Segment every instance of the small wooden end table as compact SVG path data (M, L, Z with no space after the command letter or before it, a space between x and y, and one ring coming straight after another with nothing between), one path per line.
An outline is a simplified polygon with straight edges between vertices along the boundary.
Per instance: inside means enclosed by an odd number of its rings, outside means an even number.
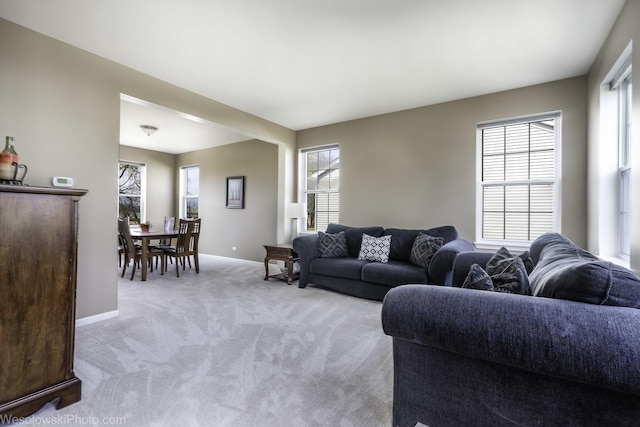
M281 280L286 281L288 285L292 285L292 280L296 280L299 275L297 274L293 275L293 267L295 262L299 260L298 254L293 249L291 243L285 243L281 244L276 244L264 245L267 253L264 260L265 268L265 276L264 280L268 280L270 278L275 278ZM269 275L269 260L273 259L284 261L287 271L286 277L284 274Z

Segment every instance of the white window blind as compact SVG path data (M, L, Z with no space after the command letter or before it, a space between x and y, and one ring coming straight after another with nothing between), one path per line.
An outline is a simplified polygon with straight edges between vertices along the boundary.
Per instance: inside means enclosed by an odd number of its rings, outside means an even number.
M338 223L340 206L339 197L340 165L340 151L337 145L302 151L304 174L304 199L306 203L307 215L305 229L311 231L325 231L329 223Z
M479 240L487 242L529 242L544 233L555 229L556 198L556 168L558 127L560 118L558 112L554 114L525 119L484 124L478 127L480 148L479 147L481 173L479 195L480 231Z

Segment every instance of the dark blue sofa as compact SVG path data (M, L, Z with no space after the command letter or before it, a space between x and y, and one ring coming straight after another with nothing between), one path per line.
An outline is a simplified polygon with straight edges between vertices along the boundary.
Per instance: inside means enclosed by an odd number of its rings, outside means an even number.
M485 266L493 254L475 252L461 253L455 261L452 287L430 287L409 285L393 288L383 302L382 321L384 332L393 337L394 369L393 426L413 427L419 422L431 427L460 426L640 426L640 279L628 270L600 260L557 233L549 233L536 240L529 250L535 267L529 276L533 296L461 288L472 264Z
M377 227L353 227L337 224L330 224L326 232L330 234L345 232L348 256L327 258L321 257L318 246L319 234L300 235L293 240L293 248L299 257L299 287L304 288L309 284L314 284L354 296L381 301L389 290L401 284L416 283L444 285L450 283L455 256L460 252L473 250L473 245L468 241L458 238L457 230L452 226L445 226L424 230L413 230ZM442 237L443 244L433 257L428 269L410 263L410 253L415 240L420 233L425 233L435 237ZM373 237L391 236L390 256L387 263L358 260L362 237L365 233Z

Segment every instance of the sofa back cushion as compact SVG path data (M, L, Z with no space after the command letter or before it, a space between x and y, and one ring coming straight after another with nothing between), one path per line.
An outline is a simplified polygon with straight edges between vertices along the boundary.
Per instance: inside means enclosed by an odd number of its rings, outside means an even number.
M428 234L435 237L442 237L444 244L448 243L458 238L458 233L455 227L450 225L445 225L447 226L442 226L429 229L425 231Z
M353 227L337 224L329 224L325 233L335 234L344 231L345 234L348 252L349 257L357 258L360 251L362 240L362 235L365 233L374 237L381 237L385 228L377 226L367 227Z
M384 229L383 235L391 236L391 243L389 260L405 261L409 262L412 247L416 237L422 232L426 232L423 230L415 230L392 228Z
M532 290L534 296L551 297L595 304L620 306L640 308L640 278L627 269L613 263L601 260L592 254L576 245L566 237L558 233L547 233L532 243L530 250L530 254L535 263L535 267L529 278Z
M416 237L422 232L434 237L441 237L444 244L457 238L457 230L452 226L444 226L425 230L417 230L407 229L389 228L384 231L383 235L392 235L389 260L393 260L410 262L411 251Z

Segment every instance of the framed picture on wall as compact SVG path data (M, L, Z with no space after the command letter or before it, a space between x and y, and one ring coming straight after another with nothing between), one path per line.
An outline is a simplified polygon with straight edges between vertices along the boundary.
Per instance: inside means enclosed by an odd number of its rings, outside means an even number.
M226 205L227 208L234 209L244 209L244 176L235 176L233 177L227 177Z

